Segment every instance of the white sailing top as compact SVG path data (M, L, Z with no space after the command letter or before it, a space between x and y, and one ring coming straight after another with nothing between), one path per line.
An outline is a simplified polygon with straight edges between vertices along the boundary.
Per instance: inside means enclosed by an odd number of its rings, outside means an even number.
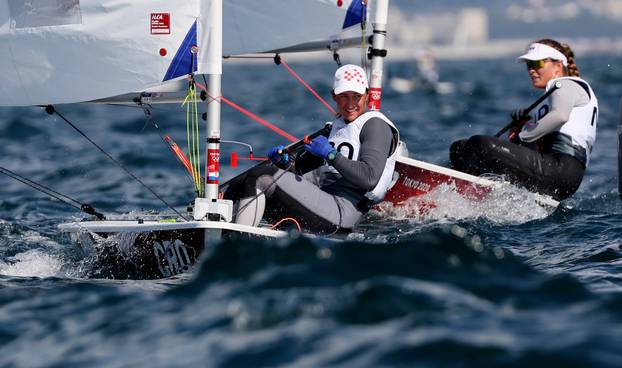
M383 120L393 131L395 143L399 142L399 132L396 126L383 114L377 111L368 111L350 123L346 123L342 118L335 121L328 139L331 144L336 148L341 155L350 160L357 161L359 157L361 146L360 134L365 124L372 119L377 118ZM386 161L385 165L379 180L373 189L364 195L373 202L380 202L384 197L391 182L396 160L397 150L393 149ZM328 185L341 177L339 171L333 166L326 164L318 169L320 177L320 186Z
M585 151L586 155L586 167L589 162L590 155L596 138L596 132L598 116L598 101L593 91L588 83L582 79L577 77L562 77L550 80L547 84L546 88L547 92L557 82L561 80L563 89L567 81L572 81L577 84L580 93L586 92L588 98L586 103L577 104L571 107L569 115L565 122L560 122L560 127L554 126L554 130L571 138L573 145L582 147ZM520 138L525 141L530 142L540 138L543 134L533 134L538 131L542 131L542 125L551 112L555 111L555 107L552 101L556 93L561 92L561 88L536 107L530 115L532 124L525 127L524 131L520 133ZM584 97L576 100L585 101ZM543 133L549 133L544 130Z

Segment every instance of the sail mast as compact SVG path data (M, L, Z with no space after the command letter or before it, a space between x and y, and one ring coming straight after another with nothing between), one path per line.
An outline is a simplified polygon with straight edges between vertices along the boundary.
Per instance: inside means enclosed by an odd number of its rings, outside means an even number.
M193 216L194 220L232 221L232 201L219 199L219 189L220 133L221 111L221 87L223 43L223 0L204 0L202 4L202 14L209 14L203 34L208 39L200 43L204 50L199 50L200 55L204 55L202 59L207 62L202 65L199 61L199 71L204 71L208 77L207 96L206 100L207 106L207 121L206 128L207 146L206 155L205 198L195 198ZM206 230L206 240L220 238L220 229Z
M387 33L386 28L387 24L389 0L373 0L375 4L374 18L372 22L373 30L372 46L371 53L372 59L370 85L370 96L368 104L369 110L379 110L381 106L382 84L384 60L388 51L384 48Z
M206 130L207 144L206 160L207 162L205 184L206 188L205 195L208 201L214 201L218 199L219 174L220 144L220 129L221 107L220 101L221 91L222 61L222 17L223 11L222 0L211 0L209 9L210 25L208 30L209 38L207 54L209 67L207 71L208 77L208 98L206 99L207 107L207 132Z

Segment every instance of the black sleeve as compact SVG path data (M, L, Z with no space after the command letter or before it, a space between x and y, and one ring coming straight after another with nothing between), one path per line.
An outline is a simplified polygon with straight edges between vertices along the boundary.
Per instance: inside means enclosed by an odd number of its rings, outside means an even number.
M321 157L316 156L306 151L302 151L296 159L294 167L294 172L297 174L302 175L318 168L324 164L325 160Z

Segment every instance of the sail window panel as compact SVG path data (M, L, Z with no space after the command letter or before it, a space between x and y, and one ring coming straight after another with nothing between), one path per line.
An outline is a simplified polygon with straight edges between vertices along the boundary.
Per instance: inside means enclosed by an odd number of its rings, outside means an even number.
M11 29L18 29L44 27L77 24L82 24L82 18L80 4L80 0L8 0L9 7L10 25Z

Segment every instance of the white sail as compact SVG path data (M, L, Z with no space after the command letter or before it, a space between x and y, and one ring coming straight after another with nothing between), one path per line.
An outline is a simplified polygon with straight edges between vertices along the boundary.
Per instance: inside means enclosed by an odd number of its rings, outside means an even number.
M0 0L0 104L13 106L55 104L88 101L155 88L164 82L190 73L198 68L198 73L209 73L210 67L207 56L210 47L209 0ZM329 40L340 33L344 25L356 25L356 16L347 12L358 9L360 0L225 0L223 12L223 55L229 55L267 51L323 39ZM198 55L189 52L194 45L198 46Z
M79 102L141 90L158 85L162 82L182 41L191 30L199 14L199 0L152 0L148 1L122 0L1 0L0 7L0 105L38 105L42 104Z
M340 7L337 0L300 1L266 0L259 1L247 0L224 1L223 42L225 46L224 55L232 55L246 53L272 51L312 42L324 41L328 42L344 37L357 35L361 36L358 32L346 33L348 29L356 28L365 14L361 15L363 0L342 1Z

